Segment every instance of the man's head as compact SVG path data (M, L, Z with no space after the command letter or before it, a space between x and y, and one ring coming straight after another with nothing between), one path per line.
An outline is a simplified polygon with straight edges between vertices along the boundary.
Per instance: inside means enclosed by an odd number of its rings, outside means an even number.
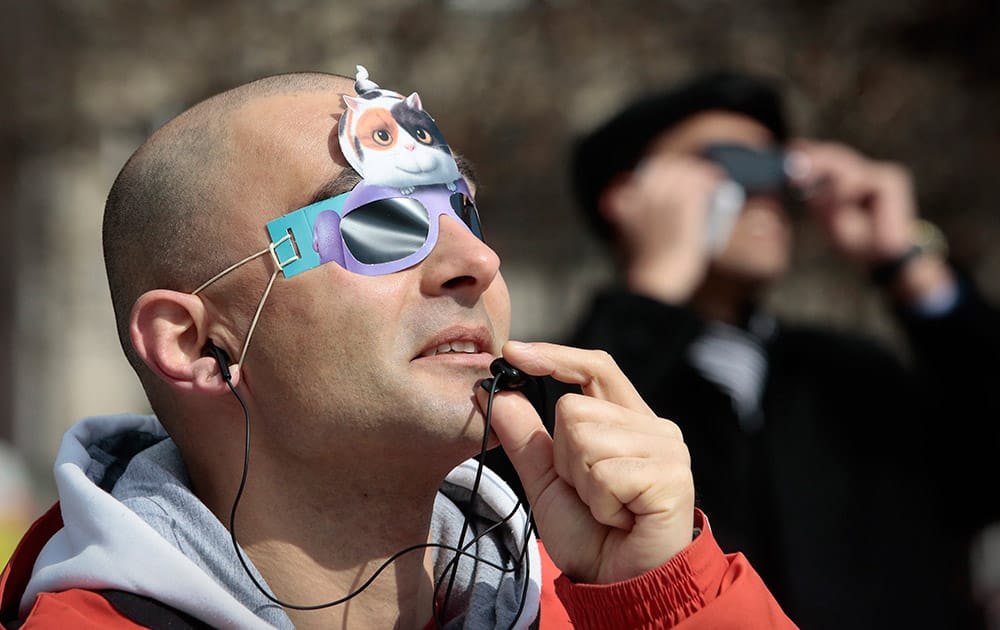
M128 329L131 309L139 295L155 287L190 292L207 277L229 263L226 250L250 236L256 221L282 210L272 205L276 193L256 190L273 165L264 161L274 157L253 133L254 121L248 119L248 106L263 99L284 98L296 93L330 94L350 89L346 78L322 74L292 74L266 78L209 98L171 120L143 143L125 165L113 185L106 202L103 231L105 263L122 346L133 367L142 372L143 366L132 346ZM329 173L338 173L344 162L333 164L338 155L330 148ZM299 141L321 142L323 138L296 134Z
M653 155L666 153L710 161L705 150L714 145L728 145L766 151L778 148L785 142L788 133L779 95L768 83L753 77L731 72L717 72L699 76L668 91L652 94L630 104L604 124L580 139L574 147L572 162L573 186L580 206L590 224L601 238L614 242L618 240L626 226L617 225L605 206L609 189L623 183L641 161ZM712 270L728 275L745 276L752 282L770 279L784 271L788 260L789 232L780 194L750 192L746 203L734 226L727 245L712 261Z
M181 432L193 409L214 405L228 393L212 357L204 352L209 339L236 358L276 266L270 255L261 256L223 276L194 296L191 292L228 266L268 247L267 222L309 204L350 190L359 181L343 158L336 134L346 95L354 95L353 80L333 75L295 74L262 79L204 101L176 118L151 137L126 164L107 200L104 233L106 265L123 347L140 376L156 411L171 432ZM434 433L451 437L481 429L473 399L475 382L485 371L509 332L509 305L496 254L452 216L440 216L438 241L425 260L387 276L363 276L331 263L288 278L278 274L262 311L246 361L236 373L260 427L303 458L320 457L334 438L346 439L360 453L387 437L419 447L415 435Z

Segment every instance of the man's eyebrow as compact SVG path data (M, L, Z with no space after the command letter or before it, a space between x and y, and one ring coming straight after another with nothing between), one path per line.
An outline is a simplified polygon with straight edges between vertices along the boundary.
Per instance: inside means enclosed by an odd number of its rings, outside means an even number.
M346 167L336 176L319 187L310 200L309 204L316 203L351 190L363 180L352 167ZM454 154L456 163L460 172L467 181L470 187L476 188L478 183L474 167L468 159L459 154Z
M466 180L469 186L473 189L478 188L478 178L473 163L463 155L453 152L453 155L459 170Z
M361 181L361 178L355 170L350 167L346 167L336 176L319 187L310 200L309 204L316 203L351 190Z

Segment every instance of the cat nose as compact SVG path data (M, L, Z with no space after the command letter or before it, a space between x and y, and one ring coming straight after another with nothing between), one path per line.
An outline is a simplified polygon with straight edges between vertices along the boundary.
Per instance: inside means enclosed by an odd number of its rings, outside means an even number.
M404 148L409 151L413 151L415 148L415 144L413 143L406 143L405 145L404 143Z

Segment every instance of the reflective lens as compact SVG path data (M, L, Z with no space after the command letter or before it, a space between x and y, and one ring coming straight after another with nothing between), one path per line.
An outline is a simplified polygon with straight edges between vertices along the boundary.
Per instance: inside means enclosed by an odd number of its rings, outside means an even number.
M457 215L480 240L484 240L483 234L477 209L473 201L466 195L460 192L456 192L450 196L451 205Z
M343 217L340 227L344 241L353 256L360 262L366 264L376 264L400 260L420 249L426 241L429 233L429 215L424 205L415 199L400 197L373 201L356 208Z

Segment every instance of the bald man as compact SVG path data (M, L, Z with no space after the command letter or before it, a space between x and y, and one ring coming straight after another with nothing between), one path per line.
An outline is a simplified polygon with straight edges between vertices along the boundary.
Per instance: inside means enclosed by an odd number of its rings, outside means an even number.
M510 306L497 255L481 239L468 169L457 179L392 189L366 169L382 154L344 155L370 142L403 144L404 131L430 147L429 160L452 159L448 146L433 146L434 130L419 101L379 89L359 72L357 82L333 75L299 74L265 78L203 101L159 129L126 163L107 199L104 235L106 266L123 348L143 384L155 415L86 418L67 433L55 467L60 499L23 541L3 575L0 622L17 627L178 627L467 628L582 627L783 627L792 626L741 554L723 556L695 502L687 451L676 425L653 414L607 355L560 346L509 342ZM510 371L484 382L499 355L524 374L550 376L582 387L559 401L554 441L530 403L517 391L498 392ZM526 526L528 518L507 485L471 457L499 443L507 451L526 490L544 550ZM342 116L382 116L372 136L346 138Z

